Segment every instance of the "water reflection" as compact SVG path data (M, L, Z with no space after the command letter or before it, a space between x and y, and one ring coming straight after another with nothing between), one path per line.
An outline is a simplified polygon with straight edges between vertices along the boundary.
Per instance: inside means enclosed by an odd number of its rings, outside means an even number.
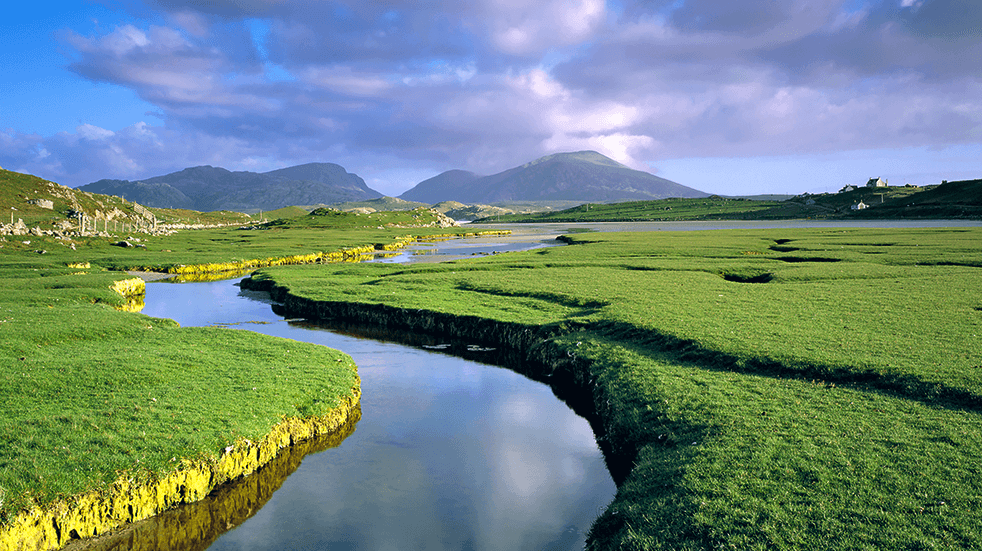
M175 319L183 325L225 325L342 349L356 360L362 380L362 417L355 432L338 448L308 456L260 510L239 527L217 538L209 549L265 550L270 549L582 549L588 528L616 491L588 423L554 397L551 389L514 372L415 347L365 338L351 329L347 335L305 322L288 322L273 313L266 295L240 291L231 281L185 285L158 283L148 285L145 314ZM440 346L497 361L509 351L469 349L465 343L447 343L422 339L416 345Z

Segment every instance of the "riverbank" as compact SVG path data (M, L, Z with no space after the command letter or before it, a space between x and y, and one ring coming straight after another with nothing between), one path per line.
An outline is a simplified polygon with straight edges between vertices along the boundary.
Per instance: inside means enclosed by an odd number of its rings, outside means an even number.
M165 273L187 280L233 277L239 268L351 259L372 251L392 251L410 242L405 228L429 224L433 213L381 213L371 216L329 214L276 223L269 227L190 231L164 235L34 236L0 237L0 351L0 461L0 534L5 534L20 515L40 519L56 508L69 517L80 499L94 491L105 497L122 474L150 484L172 475L187 461L215 462L229 446L260 440L285 418L323 417L358 391L356 368L346 355L314 346L220 328L185 329L170 320L143 317L140 285ZM45 547L92 530L38 525ZM417 227L418 233L441 239L476 233Z
M224 482L254 471L287 445L336 430L354 417L360 393L356 367L347 355L324 347L221 328L181 328L173 321L126 312L126 296L143 285L143 280L57 255L3 253L0 286L0 510L0 549L53 549L81 537L92 536L204 496Z
M580 234L566 238L572 246L448 264L410 267L358 266L261 271L252 283L273 291L292 315L350 320L463 337L488 345L518 347L533 375L584 399L601 428L598 435L620 491L593 526L589 549L826 548L848 549L965 548L982 545L982 478L973 467L982 456L979 313L980 230L973 228L908 230L783 230L640 234Z

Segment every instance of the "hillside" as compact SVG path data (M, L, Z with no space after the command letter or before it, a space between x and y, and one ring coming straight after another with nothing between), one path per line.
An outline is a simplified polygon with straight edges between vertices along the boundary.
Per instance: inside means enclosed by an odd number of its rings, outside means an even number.
M462 199L463 195L456 197L456 191L466 189L482 177L471 172L460 170L450 170L419 183L411 189L398 196L403 199L431 204L451 200L461 202L469 202Z
M671 197L704 197L708 194L644 172L632 169L591 150L572 153L563 153L546 156L526 164L489 176L479 176L459 170L446 172L425 181L401 195L400 198L430 203L452 200L470 204L489 204L518 201L553 201L608 202L632 200L647 200Z
M182 227L238 224L250 220L248 215L226 211L205 213L181 209L167 209L147 208L138 203L115 196L98 194L71 188L30 175L0 169L0 212L6 213L0 221L0 235L43 235L70 236L132 232L156 233Z
M188 168L177 172L140 181L114 180L105 179L79 187L83 191L123 197L149 206L165 208L182 208L200 211L230 210L250 213L262 210L271 210L293 205L329 204L378 198L382 195L368 187L362 178L347 172L341 166L330 163L312 163L261 173L242 171L233 172L219 167L203 166Z
M382 197L357 201L348 201L336 203L329 205L323 204L309 207L309 211L319 207L331 207L343 211L353 211L357 210L361 212L390 211L405 211L415 209L421 207L428 207L429 205L424 203L412 201L408 201L398 198L383 196Z
M952 219L963 218L982 218L982 179L946 182L940 185L921 188L914 188L917 192L905 195L893 194L884 196L879 204L874 192L867 202L870 208L851 212L853 216L859 218L878 218L882 219L905 218Z
M258 227L266 229L328 228L332 229L369 228L444 228L456 226L456 222L435 210L424 207L418 207L410 210L369 212L345 211L329 208L318 208L303 216L274 220Z

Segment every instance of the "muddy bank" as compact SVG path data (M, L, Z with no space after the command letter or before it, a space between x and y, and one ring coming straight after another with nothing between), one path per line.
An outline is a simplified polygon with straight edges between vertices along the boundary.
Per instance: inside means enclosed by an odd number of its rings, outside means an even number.
M273 310L283 316L359 325L365 328L384 328L385 339L413 344L418 335L428 335L495 348L493 353L482 357L481 361L502 366L550 386L556 396L565 402L575 412L589 421L615 484L620 486L630 472L637 450L633 443L609 436L618 431L611 425L610 404L614 402L604 386L596 384L593 362L576 354L576 343L563 338L571 332L570 328L502 322L475 317L412 309L403 309L387 306L310 300L290 294L287 288L276 285L274 281L246 278L240 284L241 288L269 292L273 300L279 303ZM468 346L457 344L464 350Z
M282 450L317 437L343 432L345 426L359 417L360 387L354 387L350 397L343 398L338 406L325 416L301 419L289 418L275 425L266 436L255 442L244 440L226 448L219 457L183 460L181 466L171 473L157 476L125 474L107 488L72 497L44 508L21 512L0 530L0 549L13 551L44 550L61 548L72 541L108 533L130 523L146 519L180 505L200 501L221 485L251 474L273 461Z

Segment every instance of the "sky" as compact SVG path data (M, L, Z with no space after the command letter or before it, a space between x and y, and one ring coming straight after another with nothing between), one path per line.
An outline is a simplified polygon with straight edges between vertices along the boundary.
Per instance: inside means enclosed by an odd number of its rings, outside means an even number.
M553 153L593 149L629 166L710 193L728 195L821 193L882 176L892 185L921 185L982 177L982 2L975 0L583 0L54 0L7 6L0 28L0 166L74 187L105 178L139 180L201 165L262 172L309 162L333 162L360 176L375 190L393 197L448 169L465 169L487 176Z

